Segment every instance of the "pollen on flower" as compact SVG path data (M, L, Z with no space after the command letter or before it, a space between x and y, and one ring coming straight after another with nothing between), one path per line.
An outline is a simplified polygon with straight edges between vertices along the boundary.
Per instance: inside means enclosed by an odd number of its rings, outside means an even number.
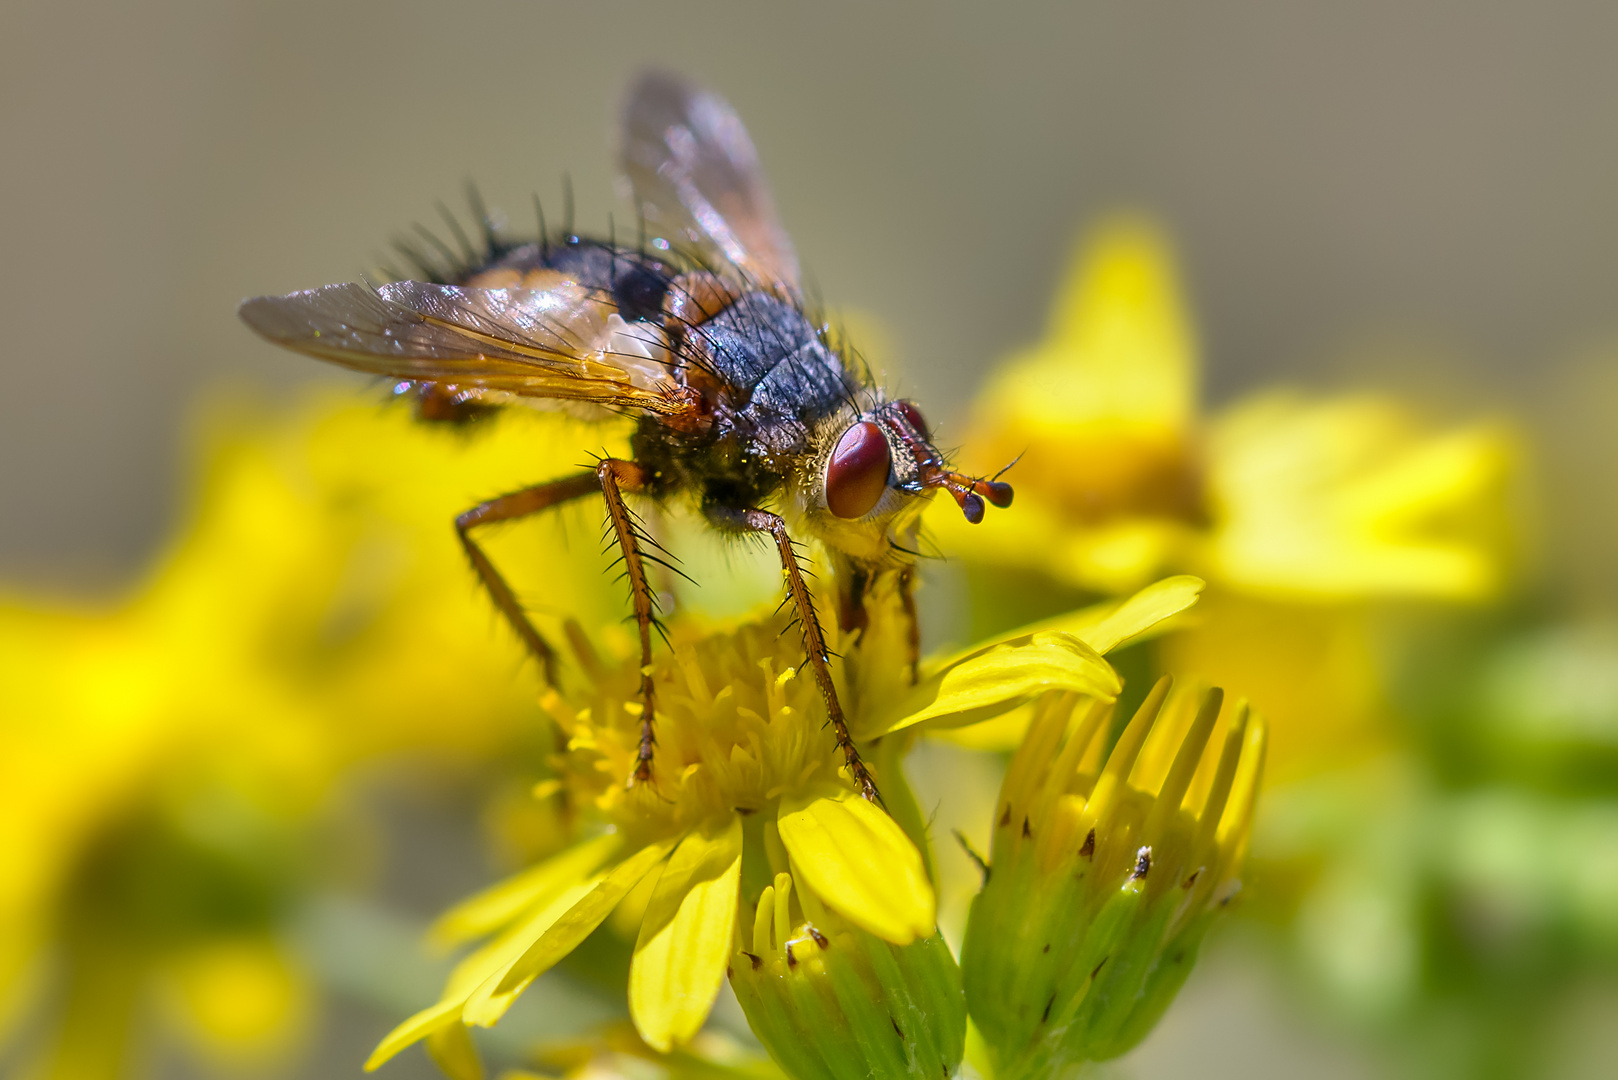
M543 704L567 737L567 750L559 763L563 786L580 802L592 805L609 818L644 829L658 821L678 825L729 810L757 812L783 793L820 780L836 782L840 757L824 729L824 706L815 684L797 671L803 655L798 639L772 620L702 637L689 627L677 627L673 648L653 663L656 745L651 790L639 790L624 783L634 770L640 722L640 672L634 664L622 664L579 693L548 693Z

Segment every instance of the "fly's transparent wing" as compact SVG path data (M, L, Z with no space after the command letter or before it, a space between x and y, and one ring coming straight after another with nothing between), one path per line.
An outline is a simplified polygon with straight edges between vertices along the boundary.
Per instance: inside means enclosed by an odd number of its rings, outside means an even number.
M799 267L792 245L780 223L755 149L737 114L719 97L669 73L651 72L642 75L630 93L624 117L623 167L637 205L652 230L681 245L692 247L707 257L728 262L753 279L795 294L799 291Z
M392 378L440 382L460 387L531 397L581 401L668 414L687 410L666 385L651 385L644 372L616 361L609 346L611 301L597 291L573 284L549 290L498 289L488 290L399 281L376 290L354 282L244 301L238 313L246 324L274 344L360 371Z

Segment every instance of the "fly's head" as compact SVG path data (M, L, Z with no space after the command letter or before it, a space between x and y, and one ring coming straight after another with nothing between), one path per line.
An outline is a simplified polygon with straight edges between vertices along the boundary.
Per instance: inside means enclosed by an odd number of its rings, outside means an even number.
M986 503L1002 508L1012 505L1013 488L1000 480L968 477L951 470L932 441L925 419L913 403L903 399L879 402L863 413L850 408L820 431L821 449L812 466L807 495L809 513L828 545L867 562L885 562L914 549L914 533L924 502L940 489L950 493L969 522L981 522Z

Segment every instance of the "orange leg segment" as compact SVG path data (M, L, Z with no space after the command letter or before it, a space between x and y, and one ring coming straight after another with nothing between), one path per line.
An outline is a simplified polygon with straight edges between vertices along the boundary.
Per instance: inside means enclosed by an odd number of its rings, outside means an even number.
M455 520L457 535L482 584L515 632L542 666L547 682L554 684L556 656L554 651L533 626L509 585L471 535L471 530L477 526L519 519L560 505L596 490L599 483L593 474L586 473L544 483L484 502L461 513Z
M638 492L644 485L644 472L638 465L621 459L605 458L597 465L596 474L608 511L609 525L621 549L625 578L630 586L632 607L637 624L641 649L641 694L643 707L640 736L633 782L650 781L655 742L654 725L654 687L651 668L651 633L656 617L655 596L646 573L639 531L622 495L623 491Z
M881 806L880 793L855 747L837 697L829 665L829 656L824 634L783 519L775 514L754 508L736 513L734 520L751 530L769 533L775 541L785 576L788 593L795 606L803 632L805 648L817 684L827 707L829 721L834 730L836 745L841 749L857 790L868 800Z
M470 534L478 526L523 518L599 490L607 506L609 526L620 548L641 646L641 692L643 708L634 782L649 781L655 744L653 685L651 673L651 632L656 620L655 597L645 570L641 535L622 495L642 489L645 475L638 465L621 459L605 458L590 472L542 484L482 503L460 514L455 521L458 536L481 581L505 618L543 667L547 681L554 684L556 655L525 614L511 587Z

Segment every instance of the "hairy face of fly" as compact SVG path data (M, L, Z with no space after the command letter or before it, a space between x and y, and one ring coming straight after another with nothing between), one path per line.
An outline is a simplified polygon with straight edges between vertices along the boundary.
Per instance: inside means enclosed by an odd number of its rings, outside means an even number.
M941 488L951 493L968 519L975 523L983 517L985 499L997 506L1011 505L1011 487L1001 482L969 479L949 470L930 438L926 421L913 402L898 400L882 403L866 413L848 412L823 431L824 450L813 465L806 502L810 520L826 544L865 562L910 562L921 508L925 499Z

